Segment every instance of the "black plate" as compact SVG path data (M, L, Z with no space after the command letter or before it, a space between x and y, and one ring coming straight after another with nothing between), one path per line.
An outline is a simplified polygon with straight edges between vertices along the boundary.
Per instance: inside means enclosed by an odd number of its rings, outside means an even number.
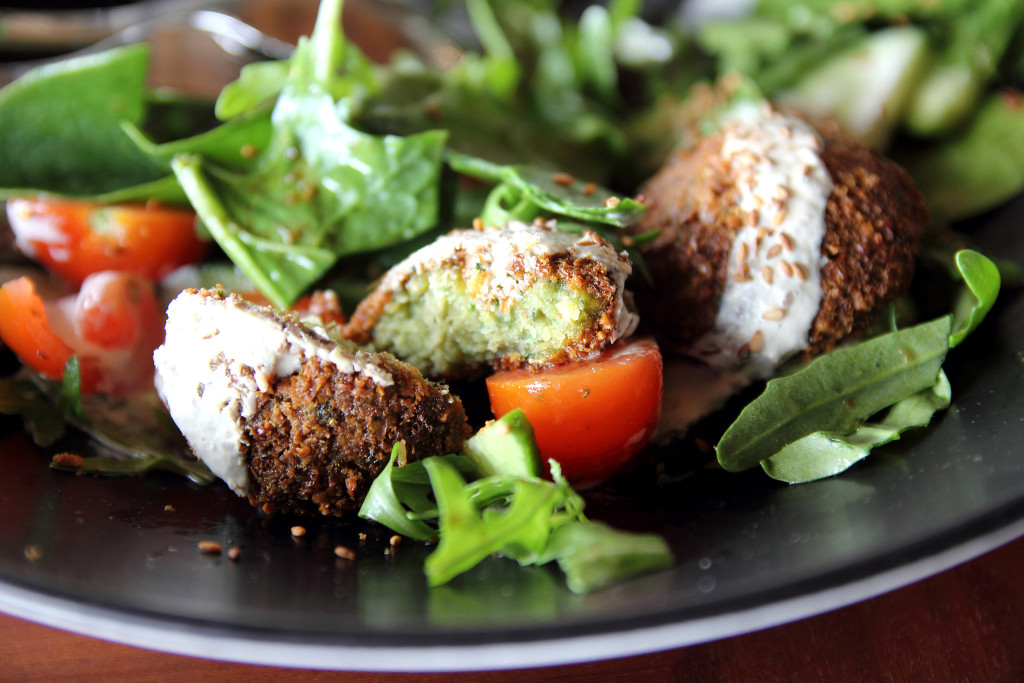
M786 622L870 597L942 570L1024 534L1024 364L1024 298L1009 289L981 328L951 355L947 368L953 388L953 405L930 427L882 449L838 478L797 486L784 486L756 471L734 476L708 467L678 485L627 500L615 492L599 491L587 509L617 525L663 533L677 553L674 568L584 597L569 593L555 570L522 567L495 557L441 589L428 590L421 570L428 548L410 542L391 549L387 534L352 521L263 517L221 485L201 490L174 478L100 479L53 471L14 420L0 424L0 609L16 616L127 644L204 657L277 665L366 670L451 670L531 666L608 658L700 642ZM1024 264L1024 243L1019 224L1024 198L980 221L972 235L987 252ZM203 539L242 549L238 560L198 552ZM359 555L355 562L336 558L335 546L346 545ZM291 535L296 522L307 528L302 538Z

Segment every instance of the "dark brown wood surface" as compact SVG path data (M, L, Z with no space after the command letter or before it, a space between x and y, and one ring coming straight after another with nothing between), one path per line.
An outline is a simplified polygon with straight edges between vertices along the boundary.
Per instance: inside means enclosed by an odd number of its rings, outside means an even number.
M268 681L347 681L363 683L396 680L442 682L545 681L611 681L655 683L661 681L731 682L736 681L979 681L987 683L1024 681L1024 542L1023 538L958 567L899 590L839 610L778 627L705 644L615 660L511 672L404 674L305 671L209 661L148 651L59 631L8 616L0 616L0 681L126 681L141 682Z

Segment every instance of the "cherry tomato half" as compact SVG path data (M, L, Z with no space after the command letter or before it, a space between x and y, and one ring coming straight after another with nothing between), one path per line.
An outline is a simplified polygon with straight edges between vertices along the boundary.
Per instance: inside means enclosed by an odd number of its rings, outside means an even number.
M73 283L80 284L89 274L107 270L130 272L156 281L179 266L200 261L208 244L197 237L195 230L195 214L189 210L161 207L154 204L105 206L87 202L41 199L15 199L7 202L8 219L20 249L27 255Z
M44 377L55 380L62 380L64 367L71 355L78 356L82 393L125 394L151 386L153 374L152 354L163 338L163 314L149 282L140 276L116 272L101 272L87 277L78 295L45 302L37 293L31 280L24 276L0 286L0 336L25 365Z
M654 340L642 339L613 346L595 359L537 371L519 370L496 373L486 380L493 414L499 417L515 408L522 408L533 426L542 457L558 461L566 478L576 486L593 485L611 476L625 465L647 444L654 432L660 414L662 391L662 358Z

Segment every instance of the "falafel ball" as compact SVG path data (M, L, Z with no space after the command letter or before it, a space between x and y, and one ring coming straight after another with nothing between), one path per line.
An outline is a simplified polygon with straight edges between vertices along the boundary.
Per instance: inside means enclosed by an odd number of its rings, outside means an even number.
M165 343L154 353L158 391L197 457L237 493L268 512L285 511L334 515L359 507L372 481L387 464L393 445L404 440L409 459L459 452L471 432L460 400L441 385L426 381L416 369L387 354L358 351L273 310L215 290L185 290L169 306Z
M796 354L807 358L824 352L870 325L878 311L908 288L928 215L922 198L906 171L846 136L832 123L815 128L799 117L778 112L765 102L744 108L713 133L680 150L640 190L648 209L629 229L637 234L658 230L661 234L641 250L656 287L635 292L643 323L654 333L665 353L697 357L722 370L740 370L757 377L770 377L779 363Z

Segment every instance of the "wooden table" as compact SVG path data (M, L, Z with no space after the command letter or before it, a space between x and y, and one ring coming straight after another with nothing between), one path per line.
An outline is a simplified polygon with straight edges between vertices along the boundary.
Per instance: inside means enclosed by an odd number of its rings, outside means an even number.
M333 680L359 682L394 680L421 681L672 681L837 681L841 680L1018 682L1024 679L1024 539L1020 539L963 565L894 592L826 614L770 629L705 644L646 655L570 666L550 667L525 671L404 675L307 671L215 662L147 651L70 634L7 616L0 616L0 681L194 681L314 681Z

